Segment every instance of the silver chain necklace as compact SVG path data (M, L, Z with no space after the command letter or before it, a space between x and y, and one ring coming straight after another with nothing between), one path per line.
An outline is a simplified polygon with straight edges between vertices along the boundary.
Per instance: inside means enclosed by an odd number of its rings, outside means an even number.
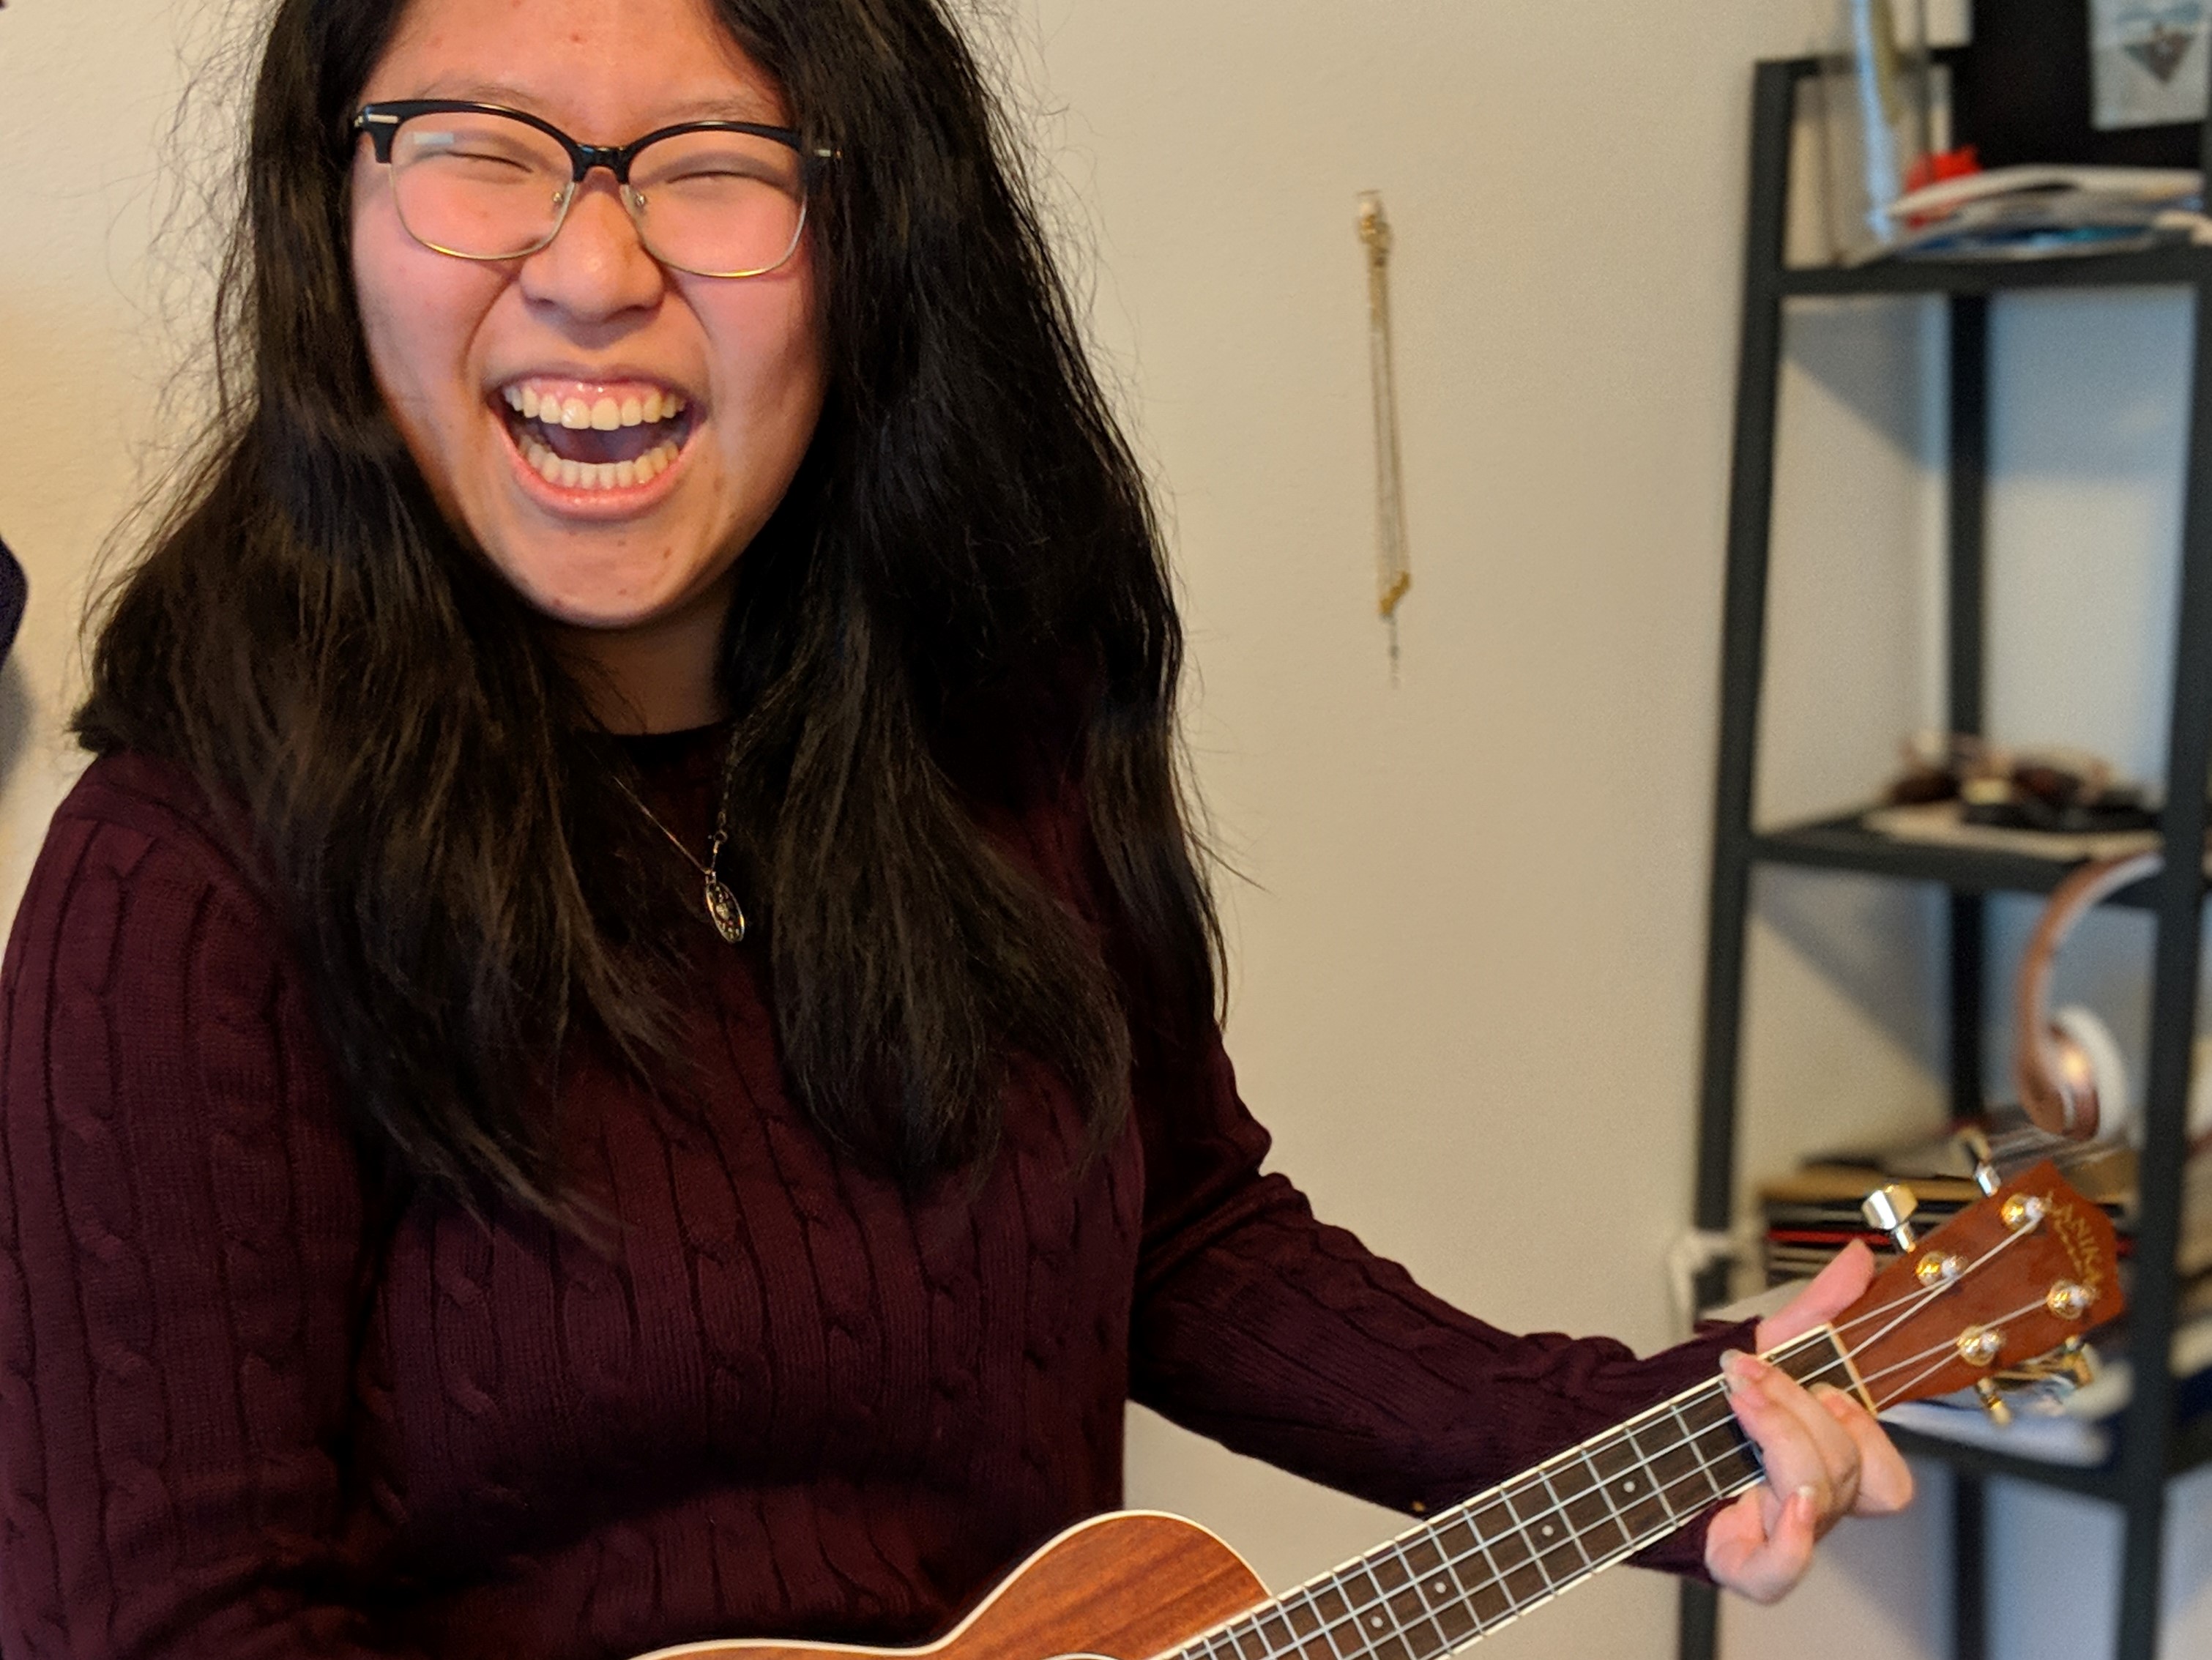
M716 823L704 861L701 860L617 774L614 781L642 814L702 875L703 903L708 919L723 940L733 946L742 943L747 933L747 920L737 897L719 874L719 861L728 840L726 788L718 806Z

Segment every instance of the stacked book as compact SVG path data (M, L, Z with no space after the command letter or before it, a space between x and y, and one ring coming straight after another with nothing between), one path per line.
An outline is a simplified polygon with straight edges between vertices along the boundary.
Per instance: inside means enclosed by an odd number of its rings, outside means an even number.
M1760 1189L1767 1284L1774 1286L1808 1278L1849 1242L1863 1240L1885 1263L1894 1252L1888 1237L1865 1219L1859 1207L1869 1193L1888 1183L1908 1186L1920 1202L1913 1226L1924 1235L1983 1196L1967 1171L1971 1156L1939 1143L1880 1155L1822 1158ZM2102 1205L2114 1219L2124 1259L2131 1250L2136 1166L2133 1150L2063 1142L2052 1151L2068 1180L2082 1195ZM1996 1148L2002 1168L2024 1168L2033 1158L2013 1163L2002 1142ZM2201 1241L2212 1268L2212 1236Z
M2132 251L2206 240L2202 175L2193 171L2070 166L2020 166L1969 174L1932 184L1891 204L1887 211L1894 233L1887 251L1899 257L2011 260Z

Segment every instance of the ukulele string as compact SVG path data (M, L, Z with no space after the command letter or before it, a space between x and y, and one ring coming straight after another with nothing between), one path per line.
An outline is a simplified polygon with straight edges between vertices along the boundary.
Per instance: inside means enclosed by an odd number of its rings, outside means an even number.
M1945 1340L1901 1357L1865 1376L1864 1380L1870 1385L1877 1380L1886 1378L1932 1356L1948 1355L1955 1353L1955 1341ZM2039 1298L1984 1323L1984 1329L2002 1333L2010 1323L2045 1306L2045 1299Z
M1885 1408L1911 1394L1921 1381L1940 1371L1957 1357L1954 1342L1940 1342L1893 1363L1870 1375L1867 1380L1870 1386L1875 1379L1884 1378L1930 1356L1937 1357L1905 1381L1896 1394L1881 1402ZM1984 1329L2002 1333L2009 1323L2046 1306L2045 1299L2038 1298L1985 1323Z
M1707 1388L1721 1389L1721 1395L1701 1394L1674 1410L1674 1416L1684 1432L1680 1445L1692 1450L1698 1458L1688 1468L1657 1485L1659 1494L1671 1517L1675 1514L1674 1498L1679 1490L1701 1478L1710 1478L1713 1471L1739 1456L1748 1456L1753 1462L1752 1470L1744 1473L1743 1487L1758 1480L1757 1448L1741 1434L1733 1413L1726 1408L1724 1384L1717 1383ZM1894 1395L1878 1401L1877 1410L1883 1409L1910 1394L1914 1384L1946 1364L1954 1345L1942 1342L1858 1380L1866 1383L1869 1395L1876 1394L1872 1384L1931 1355L1940 1356L1932 1366L1925 1367ZM1846 1357L1838 1353L1797 1380L1807 1386L1840 1380L1846 1385L1854 1381ZM1542 1519L1565 1515L1569 1501L1555 1501L1550 1509L1532 1513L1522 1523L1510 1531L1521 1533L1530 1545L1531 1560L1542 1554L1536 1548L1536 1541L1528 1538L1529 1528ZM1387 1596L1352 1609L1347 1602L1347 1614L1322 1629L1334 1633L1348 1620L1357 1623L1358 1618L1384 1605ZM2010 1323L2043 1305L2039 1300L2008 1313L1990 1323L1992 1329L2002 1330ZM1488 1548L1480 1542L1474 1550L1445 1559L1444 1568L1455 1569L1480 1554L1486 1555ZM1721 1448L1709 1455L1705 1443L1715 1432L1725 1429L1735 1432ZM1690 1414L1698 1407L1718 1404L1722 1408L1703 1422L1695 1421ZM1501 1584L1508 1569L1501 1572L1492 1564L1488 1570L1492 1582ZM1607 1499L1613 1521L1620 1522L1619 1510ZM1269 1659L1286 1651L1268 1650ZM1707 1485L1717 1489L1723 1483L1708 1480ZM1725 1491L1715 1493L1717 1499L1731 1496ZM1633 1542L1625 1548L1631 1551L1640 1547ZM1573 1495L1577 1499L1588 1496L1587 1493ZM1534 1474L1540 1475L1541 1465Z
M1838 1336L1868 1323L1887 1316L1887 1323L1870 1335L1846 1345L1855 1351L1871 1345L1915 1316L1927 1304L1961 1284L2014 1244L2031 1237L2034 1230L2026 1229L2012 1233L1972 1262L1964 1265L1956 1276L1943 1280L1896 1301L1883 1304L1836 1327Z
M1450 1555L1439 1549L1440 1565L1420 1575L1407 1575L1418 1595L1436 1572L1447 1573L1463 1603L1474 1594L1459 1581L1457 1569L1481 1559L1484 1576L1474 1587L1494 1586L1507 1599L1510 1618L1557 1592L1539 1559L1560 1548L1558 1544L1543 1544L1532 1532L1538 1523L1553 1517L1565 1517L1570 1504L1603 1492L1595 1486L1564 1501L1555 1498L1550 1508L1533 1512L1506 1532L1520 1534L1528 1548L1528 1557L1502 1570L1490 1559L1495 1540L1486 1541L1464 1516L1455 1518L1465 1523L1477 1543L1470 1549ZM1707 1421L1693 1424L1680 1407L1673 1414L1685 1432L1679 1446L1691 1449L1696 1458L1686 1469L1653 1486L1668 1517L1668 1532L1692 1518L1676 1509L1675 1494L1688 1485L1704 1480L1714 1499L1727 1499L1760 1479L1755 1449L1739 1432L1709 1456L1704 1443L1715 1431L1736 1428L1734 1414L1724 1408ZM1399 1587L1383 1590L1377 1581L1378 1596L1358 1605L1344 1596L1345 1611L1332 1620L1323 1620L1286 1648L1275 1646L1262 1636L1257 1660L1289 1660L1318 1639L1327 1641L1330 1652L1340 1652L1334 1639L1347 1627L1360 1627L1378 1610L1388 1611L1389 1597L1399 1594ZM1633 1535L1607 1495L1608 1517L1619 1528L1627 1542L1606 1557L1593 1559L1582 1548L1578 1534L1570 1530L1564 1542L1573 1542L1585 1560L1572 1572L1577 1578L1630 1554L1665 1534L1654 1533L1648 1539ZM1546 1591L1526 1603L1516 1601L1504 1585L1509 1575L1534 1563L1547 1583ZM1333 1587L1343 1595L1343 1573L1367 1566L1372 1558L1363 1558L1278 1600L1274 1607L1280 1608L1302 1593L1316 1595L1315 1587ZM1733 1460L1747 1455L1752 1461L1750 1469L1737 1471L1741 1484L1724 1487L1722 1482L1711 1480L1711 1473ZM1841 1356L1823 1364L1799 1381L1808 1383L1827 1381L1827 1374L1849 1377ZM1194 1656L1215 1634L1209 1632L1193 1640L1177 1652ZM1441 1533L1454 1522L1440 1519L1426 1528L1431 1543L1439 1542ZM1257 1636L1258 1624L1249 1615L1241 1615L1215 1631L1248 1623ZM1485 1493L1466 1502L1459 1510L1467 1510L1491 1495ZM1692 1493L1688 1501L1693 1506L1710 1501L1704 1495ZM1703 1395L1685 1404L1691 1408L1704 1403L1711 1397ZM1548 1480L1543 1477L1544 1464L1530 1473L1530 1479ZM1431 1617L1427 1608L1412 1624ZM1721 1380L1715 1380L1707 1389L1723 1389ZM1507 1515L1516 1514L1501 1496L1496 1502L1507 1504ZM1486 1628L1478 1620L1478 1635ZM1240 1646L1234 1652L1242 1657L1246 1651ZM1398 1634L1393 1616L1392 1634Z
M1520 1519L1511 1532L1520 1535L1529 1553L1525 1561L1501 1571L1492 1559L1492 1542L1486 1542L1468 1522L1470 1535L1477 1541L1472 1548L1455 1554L1440 1554L1440 1567L1430 1571L1447 1572L1462 1602L1473 1594L1460 1584L1458 1570L1480 1559L1485 1578L1478 1582L1478 1590L1486 1584L1496 1588L1507 1602L1510 1618L1556 1592L1540 1560L1547 1553L1530 1529L1552 1517L1565 1517L1570 1503L1602 1489L1595 1487L1564 1501L1554 1496L1551 1506ZM1719 1499L1731 1496L1721 1481L1712 1480L1712 1472L1732 1461L1749 1456L1753 1468L1737 1472L1742 1484L1731 1489L1738 1493L1759 1480L1756 1450L1740 1432L1729 1437L1728 1444L1709 1456L1704 1443L1715 1431L1735 1427L1734 1414L1724 1409L1707 1421L1695 1424L1685 1411L1711 1402L1711 1395L1698 1395L1673 1413L1684 1433L1680 1445L1690 1449L1696 1456L1691 1467L1656 1485L1658 1496L1671 1523L1678 1524L1674 1504L1675 1494L1686 1486L1703 1480ZM1829 1380L1830 1373L1860 1383L1881 1410L1906 1397L1923 1379L1941 1371L1954 1353L1955 1344L1942 1341L1853 1380L1844 1358L1838 1355L1798 1381L1809 1384ZM1844 1347L1851 1356L1859 1353L1912 1317L1919 1310L1983 1268L2017 1242L2028 1237L2033 1230L2025 1230L2009 1234L1961 1270L1959 1275L1832 1327L1840 1342L1843 1333L1877 1320L1887 1321L1872 1336ZM1315 1638L1321 1638L1335 1651L1335 1635L1346 1627L1360 1627L1376 1610L1386 1608L1390 1590L1357 1606L1345 1596L1345 1612L1334 1620L1321 1621L1314 1631L1302 1635L1287 1649L1277 1647L1262 1637L1261 1660L1286 1660L1290 1655L1300 1654ZM1640 1547L1607 1494L1608 1517L1627 1539L1627 1542L1604 1559L1590 1559L1577 1533L1569 1531L1566 1542L1573 1543L1584 1561L1574 1576L1599 1568ZM1544 1593L1527 1604L1518 1602L1504 1586L1508 1575L1533 1562L1547 1584ZM1929 1361L1891 1395L1884 1395L1876 1384L1922 1361ZM2044 1305L2039 1298L1987 1323L1990 1328L2002 1332L2010 1323ZM1334 1586L1341 1596L1345 1589L1340 1570L1318 1583ZM1425 1605L1422 1620L1431 1616L1419 1587L1426 1576L1407 1575ZM1194 1655L1201 1643L1210 1645L1210 1638L1200 1638L1180 1651ZM1439 1538L1444 1523L1439 1523L1428 1530L1432 1541ZM1540 1465L1532 1475L1553 1492ZM1500 1495L1509 1517L1516 1515L1510 1503ZM1477 1615L1477 1634L1486 1629ZM1355 1566L1365 1567L1368 1559L1362 1559ZM1301 1590L1313 1596L1310 1585ZM1254 1635L1260 1635L1255 1621Z
M1540 1548L1528 1535L1530 1527L1544 1517L1565 1513L1562 1505L1531 1516L1528 1522L1509 1531L1521 1534L1528 1548L1528 1557L1502 1570L1489 1558L1494 1541L1484 1541L1479 1534L1474 1548L1443 1558L1439 1566L1410 1579L1425 1602L1424 1611L1407 1626L1433 1618L1422 1587L1437 1573L1446 1573L1459 1596L1444 1599L1467 1604L1479 1590L1494 1587L1508 1603L1506 1619L1515 1618L1565 1589L1553 1582L1540 1559L1560 1547ZM1692 1518L1676 1509L1674 1494L1687 1484L1703 1479L1711 1494L1691 1493L1687 1503L1693 1507L1733 1496L1756 1482L1761 1475L1754 1459L1748 1469L1739 1469L1729 1484L1711 1480L1711 1473L1735 1456L1751 1452L1747 1442L1737 1438L1714 1456L1703 1458L1656 1488L1668 1513L1668 1528L1643 1537L1632 1535L1626 1523L1619 1523L1626 1542L1604 1557L1590 1558L1574 1533L1567 1535L1584 1560L1567 1575L1570 1582L1631 1554ZM1346 1627L1361 1627L1376 1611L1387 1609L1391 1590L1356 1606L1345 1596L1346 1612L1300 1636L1291 1627L1294 1640L1287 1646L1277 1646L1261 1634L1255 1617L1244 1614L1186 1644L1177 1653L1192 1658L1211 1651L1214 1637L1240 1625L1249 1626L1261 1645L1255 1657L1233 1639L1231 1652L1241 1660L1285 1660L1308 1655L1317 1641L1327 1645L1319 1651L1334 1660L1347 1652L1336 1640ZM1505 1584L1510 1574L1534 1565L1546 1582L1544 1590L1525 1602L1516 1599ZM1278 1610L1301 1594L1317 1595L1316 1588L1343 1590L1342 1573L1365 1566L1370 1559L1364 1558L1277 1601ZM1723 1415L1686 1436L1684 1444L1695 1448L1712 1431L1734 1424L1733 1415ZM1457 1570L1481 1558L1482 1576L1471 1589L1462 1583ZM1477 1614L1475 1637L1498 1627L1504 1620L1483 1621ZM1352 1635L1360 1645L1372 1649L1376 1639L1357 1629ZM1405 1636L1394 1614L1385 1635Z

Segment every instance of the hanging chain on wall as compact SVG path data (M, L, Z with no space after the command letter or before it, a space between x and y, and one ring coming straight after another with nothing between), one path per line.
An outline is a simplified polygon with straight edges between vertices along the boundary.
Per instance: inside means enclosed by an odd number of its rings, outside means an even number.
M1367 252L1372 393L1376 477L1378 611L1388 629L1392 681L1396 684L1399 662L1398 607L1411 587L1410 557L1406 532L1389 295L1390 228L1379 192L1365 192L1360 195L1357 229Z

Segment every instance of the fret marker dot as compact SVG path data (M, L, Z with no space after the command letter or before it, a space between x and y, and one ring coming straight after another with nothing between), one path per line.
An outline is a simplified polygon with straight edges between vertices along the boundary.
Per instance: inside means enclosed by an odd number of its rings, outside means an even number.
M1384 1623L1383 1619L1379 1615L1370 1618L1370 1628L1377 1630L1382 1629Z
M1547 1523L1543 1526L1540 1530L1542 1536L1548 1538L1553 1536L1554 1530L1553 1527Z
M1437 1581L1431 1585L1431 1593L1441 1596L1445 1591L1444 1582Z
M1623 1482L1623 1493L1633 1493L1636 1488L1636 1483L1632 1479Z

